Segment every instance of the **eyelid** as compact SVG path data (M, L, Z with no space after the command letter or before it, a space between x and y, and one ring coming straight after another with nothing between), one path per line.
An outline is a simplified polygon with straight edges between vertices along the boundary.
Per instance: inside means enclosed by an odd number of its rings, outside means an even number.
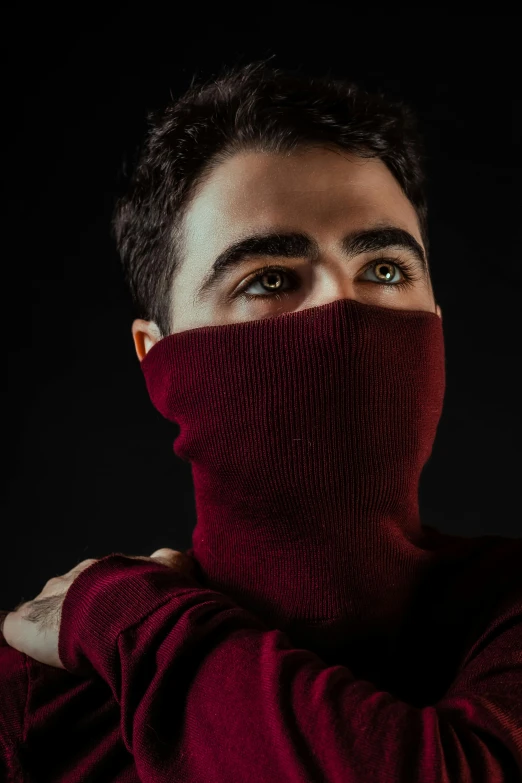
M381 254L366 263L361 271L361 273L381 262L389 262L397 266L401 271L406 281L412 283L419 279L419 275L416 272L414 263L403 258L389 254ZM300 275L294 268L279 264L266 264L256 270L249 275L232 294L233 297L240 295L254 282L265 273L271 271L279 271L289 275L296 281ZM381 283L381 285L388 285L391 287L401 287L398 283L391 284ZM257 298L264 299L261 295ZM269 294L266 298L270 298Z
M232 292L232 296L240 294L254 282L258 278L269 271L280 271L291 276L295 279L297 279L298 275L296 271L291 267L275 264L266 264L249 274L241 283L239 287Z

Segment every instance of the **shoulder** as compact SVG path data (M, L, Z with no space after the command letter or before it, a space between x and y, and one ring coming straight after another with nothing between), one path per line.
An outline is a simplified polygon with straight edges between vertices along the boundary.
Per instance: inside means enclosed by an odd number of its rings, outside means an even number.
M445 586L449 606L454 606L455 622L468 627L468 639L472 643L471 652L480 641L481 646L494 640L500 644L500 637L505 633L505 639L512 646L517 638L522 649L522 539L488 535L468 540L468 546L462 550L462 557L457 559L457 566Z
M447 644L454 644L456 654L467 649L489 628L494 628L506 613L514 620L518 616L522 631L522 539L490 535L467 538L440 533L438 537L438 555L433 570L428 575L419 597L419 610L416 614L416 621L420 618L428 636L439 631Z
M469 563L469 569L486 606L500 606L508 602L522 601L522 539L497 536L483 536L477 539L473 539L475 546L471 549L472 557Z
M441 581L446 583L447 589L454 595L469 596L474 603L480 597L481 606L484 600L491 604L508 596L519 596L522 589L522 538L512 538L494 535L487 535L469 538L439 534L442 543L439 548L448 555L439 559L438 564L442 571Z

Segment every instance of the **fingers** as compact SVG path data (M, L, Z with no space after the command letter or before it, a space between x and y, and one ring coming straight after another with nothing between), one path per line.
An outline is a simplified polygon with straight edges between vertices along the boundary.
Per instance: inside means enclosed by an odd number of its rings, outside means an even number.
M9 610L0 610L0 636L3 636L3 628L5 617L9 614Z
M21 634L20 631L21 618L19 612L15 611L13 612L8 612L3 619L2 628L2 633L6 642L13 648L20 650L18 639Z
M65 668L60 660L58 652L58 628L33 622L27 622L21 611L8 613L4 619L3 634L6 642L15 649L42 663L59 668Z

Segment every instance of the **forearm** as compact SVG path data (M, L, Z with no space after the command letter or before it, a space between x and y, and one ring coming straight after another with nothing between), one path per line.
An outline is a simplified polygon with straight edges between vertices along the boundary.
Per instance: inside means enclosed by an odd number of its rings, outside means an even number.
M183 581L143 564L132 566L125 576L110 578L110 563L96 565L98 582L87 596L83 633L71 633L71 645L66 638L75 623L66 615L62 649L66 668L79 671L89 660L110 686L121 707L123 736L143 780L218 783L241 780L259 783L276 780L340 783L374 780L390 783L438 783L442 781L507 783L517 764L522 771L522 746L504 733L499 710L489 709L487 700L462 693L431 707L416 708L362 680L356 680L346 666L327 666L312 652L293 648L286 634L267 629L261 621L216 591L183 587ZM509 696L502 709L510 711ZM119 619L120 631L115 630L115 618ZM504 738L507 746L498 754Z

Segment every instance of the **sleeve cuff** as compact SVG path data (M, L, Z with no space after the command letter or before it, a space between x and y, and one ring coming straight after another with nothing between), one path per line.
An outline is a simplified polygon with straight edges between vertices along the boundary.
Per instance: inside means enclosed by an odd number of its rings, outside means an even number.
M81 675L92 674L94 669L103 676L103 672L112 667L112 662L116 652L118 636L127 629L139 623L158 607L170 600L174 601L173 608L175 613L175 599L196 593L215 596L214 592L195 584L192 578L161 564L142 560L134 560L119 554L111 554L90 565L76 577L66 594L63 604L59 635L59 658L67 671Z

